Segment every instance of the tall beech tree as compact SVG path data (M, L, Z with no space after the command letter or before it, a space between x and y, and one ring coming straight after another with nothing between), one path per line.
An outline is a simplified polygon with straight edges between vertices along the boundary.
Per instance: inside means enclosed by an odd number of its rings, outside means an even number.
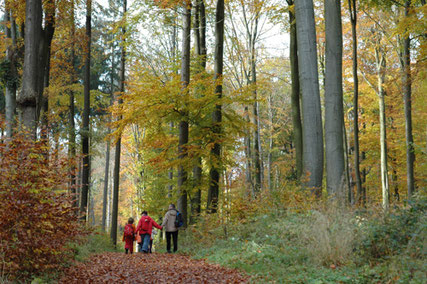
M6 37L10 39L11 43L7 48L6 53L6 58L8 61L9 70L10 74L8 79L5 83L5 109L6 131L6 137L10 138L13 134L14 129L16 124L16 93L18 85L17 61L18 59L16 23L13 15L12 10L6 10L5 17L6 23L10 23L10 28L8 24L5 25L6 33Z
M206 72L207 57L206 38L206 10L204 0L197 0L195 5L194 22L195 48L196 53L198 57L197 59L200 66L198 72L202 73ZM197 157L195 164L193 168L193 191L191 201L191 210L190 223L193 223L195 220L194 216L200 215L201 211L202 177L203 172L202 165L202 161L201 157Z
M79 200L77 198L76 173L76 166L74 160L76 156L76 147L75 112L75 102L74 91L70 89L69 94L69 111L68 134L69 144L68 149L69 153L68 153L72 164L70 168L70 190L73 195L73 206L77 208ZM75 84L77 80L76 75L76 66L75 43L75 4L74 0L72 0L71 3L71 30L70 28L71 45L70 62L72 67L71 82L73 84Z
M293 0L287 0L289 8L290 39L290 53L291 77L292 91L291 96L292 112L293 134L293 141L295 149L295 158L297 177L299 179L303 171L303 158L302 125L301 119L300 100L300 85L299 76L298 61L297 38L297 33L295 17L294 2Z
M81 218L86 220L86 214L88 203L88 198L90 183L90 151L89 147L90 131L89 119L90 111L90 91L91 49L91 45L92 35L91 28L92 0L86 0L86 46L84 62L85 62L84 71L84 97L83 122L81 134L82 140L82 153L83 157L82 174L81 197L80 210Z
M404 98L404 112L405 118L406 156L407 172L406 176L407 180L407 187L408 197L411 198L415 191L414 172L415 153L414 152L414 143L412 131L412 90L411 67L410 37L410 33L406 29L403 41L403 47L402 74L402 82ZM404 7L404 14L405 18L409 18L410 11L411 7L411 0L405 0Z
M356 4L357 0L348 0L348 5L350 17L351 26L352 34L352 61L353 83L353 117L354 151L354 170L356 186L357 193L356 194L356 199L357 203L365 203L366 199L366 193L363 188L362 185L360 170L360 166L359 133L359 93L358 66L357 35L357 13Z
M219 141L221 137L222 109L221 101L222 95L223 56L224 48L224 0L217 0L215 19L215 40L214 63L214 68L215 92L219 101L215 106L215 109L212 115L212 124L213 136L215 140L213 148L211 151L211 158L210 179L208 195L208 202L207 207L210 212L213 213L217 212L219 192L219 184L221 168L221 145Z
M110 236L114 245L118 244L117 243L117 229L118 225L119 195L120 173L121 146L121 133L117 140L115 147L115 159L113 175L113 193L112 216ZM123 0L123 17L122 38L120 72L120 96L124 95L125 89L125 75L126 53L125 43L126 39L126 20L127 4L127 0ZM120 97L117 104L122 104L124 100ZM122 118L119 116L119 120Z
M188 175L184 162L188 156L187 146L189 137L189 126L187 105L189 93L188 87L190 80L190 59L191 37L191 0L186 0L183 9L184 9L182 19L183 23L182 44L181 78L181 94L183 103L183 107L180 111L181 119L178 126L179 136L178 154L181 162L178 168L178 210L182 213L185 227L187 226L187 220L188 216L187 211L187 193L186 184Z
M321 190L323 174L323 135L321 111L318 74L316 39L313 2L312 0L299 0L295 2L295 11L297 31L298 62L299 68L299 78L301 85L303 117L303 162L304 174L308 175L305 187L313 190L317 196L321 196Z
M21 114L20 113L23 126L30 132L34 139L36 138L37 116L37 108L39 89L39 82L38 74L42 71L38 69L40 66L39 55L42 33L42 0L26 0L25 27L25 40L24 61L22 81L22 88L17 98L17 106L19 107Z
M325 20L326 47L325 56L325 150L326 158L327 188L328 194L336 196L342 200L345 196L343 190L345 185L344 180L344 148L343 144L344 138L343 96L342 75L342 52L343 46L341 16L341 7L340 0L324 0Z

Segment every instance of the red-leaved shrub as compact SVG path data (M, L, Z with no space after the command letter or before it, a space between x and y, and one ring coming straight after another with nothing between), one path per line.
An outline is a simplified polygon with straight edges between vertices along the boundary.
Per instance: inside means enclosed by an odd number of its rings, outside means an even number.
M22 280L51 271L58 268L74 255L66 243L75 241L86 231L79 222L71 203L71 199L67 192L67 160L54 155L49 159L46 153L48 149L43 142L34 142L26 136L18 136L6 143L0 143L0 275L6 275L11 280L17 279Z

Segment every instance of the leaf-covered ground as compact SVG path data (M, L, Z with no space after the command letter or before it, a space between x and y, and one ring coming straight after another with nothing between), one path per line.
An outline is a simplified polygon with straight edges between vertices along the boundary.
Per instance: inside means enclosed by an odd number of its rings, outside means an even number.
M208 263L202 260L194 260L187 256L176 254L162 254L158 253L148 254L142 254L136 253L132 255L126 255L123 253L104 253L93 256L84 263L80 263L68 269L59 283L247 283L249 278L236 270L229 269Z

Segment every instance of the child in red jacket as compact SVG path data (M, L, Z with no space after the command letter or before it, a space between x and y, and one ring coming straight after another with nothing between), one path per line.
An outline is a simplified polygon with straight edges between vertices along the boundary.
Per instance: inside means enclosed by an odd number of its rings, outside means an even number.
M138 223L138 225L136 229L137 233L141 236L142 243L140 244L139 251L144 253L148 253L149 251L149 247L150 239L152 232L152 228L153 226L159 229L162 229L162 226L158 225L150 216L149 218L147 211L143 211L142 214L141 218Z
M127 255L129 250L131 255L133 252L133 246L135 239L136 229L134 223L134 219L129 217L128 222L124 229L124 232L122 241L126 242L125 243L125 252Z

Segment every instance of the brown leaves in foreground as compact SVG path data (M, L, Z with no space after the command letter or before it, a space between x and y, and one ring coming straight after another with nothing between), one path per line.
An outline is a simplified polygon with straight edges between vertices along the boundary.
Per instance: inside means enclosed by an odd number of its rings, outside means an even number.
M176 254L144 254L136 253L132 255L127 255L123 253L106 253L92 256L87 262L79 264L67 270L59 283L247 283L250 279L237 271L208 263L202 260L194 260L187 256Z

